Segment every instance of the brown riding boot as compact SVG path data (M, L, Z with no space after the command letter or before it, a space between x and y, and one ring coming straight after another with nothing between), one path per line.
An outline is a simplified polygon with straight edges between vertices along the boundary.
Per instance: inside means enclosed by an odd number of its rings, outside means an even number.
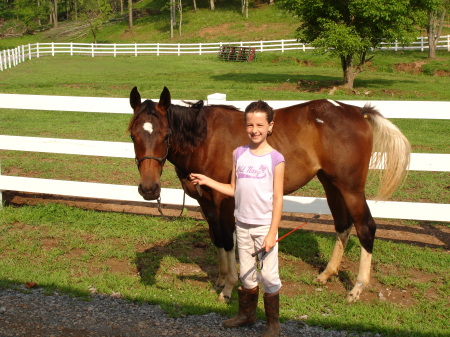
M279 311L279 292L271 294L264 293L264 305L266 317L267 322L262 335L264 337L268 337L279 336L280 332Z
M252 289L246 289L242 287L238 287L239 308L238 315L230 319L223 321L222 325L226 328L232 328L254 323L256 320L256 309L258 300L259 290L258 286Z

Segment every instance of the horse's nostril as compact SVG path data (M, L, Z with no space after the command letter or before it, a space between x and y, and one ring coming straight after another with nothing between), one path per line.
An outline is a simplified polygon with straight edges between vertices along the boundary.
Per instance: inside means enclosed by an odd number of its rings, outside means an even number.
M159 184L155 184L148 187L144 186L141 183L138 188L138 191L141 196L146 200L153 200L157 199L160 195L161 189Z

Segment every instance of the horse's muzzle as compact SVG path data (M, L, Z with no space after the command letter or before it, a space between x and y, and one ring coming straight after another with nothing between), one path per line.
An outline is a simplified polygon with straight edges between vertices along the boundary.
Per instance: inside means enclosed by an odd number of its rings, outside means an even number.
M141 183L138 188L138 191L141 196L146 200L155 200L159 198L160 197L161 189L160 185L158 184L152 185L152 187L148 188L144 188Z

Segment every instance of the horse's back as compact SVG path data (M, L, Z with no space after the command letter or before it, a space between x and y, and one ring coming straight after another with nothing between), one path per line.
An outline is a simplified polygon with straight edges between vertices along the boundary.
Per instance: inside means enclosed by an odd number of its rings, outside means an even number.
M288 194L304 185L316 175L320 169L331 176L347 175L347 171L361 172L361 179L365 179L368 165L372 148L372 131L370 125L364 118L359 107L325 99L320 99L276 110L274 132L268 141L286 157L286 174L285 189Z

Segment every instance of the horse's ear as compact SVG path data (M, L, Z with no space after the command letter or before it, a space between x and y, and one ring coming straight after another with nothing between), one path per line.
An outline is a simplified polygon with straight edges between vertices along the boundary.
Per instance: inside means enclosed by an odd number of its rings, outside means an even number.
M160 96L160 100L158 104L159 108L165 110L166 112L169 108L171 104L171 96L169 91L167 87L164 87L164 88Z
M138 108L139 108L141 104L141 97L137 87L135 87L131 90L130 95L130 104L132 108L136 113L137 109Z

